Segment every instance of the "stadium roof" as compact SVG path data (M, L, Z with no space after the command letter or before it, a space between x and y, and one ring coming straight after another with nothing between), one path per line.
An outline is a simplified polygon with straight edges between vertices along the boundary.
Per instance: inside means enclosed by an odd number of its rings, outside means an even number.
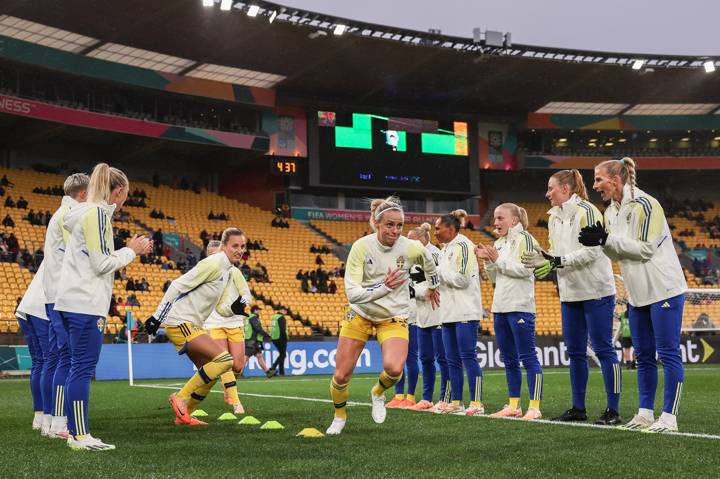
M698 103L720 103L720 73L704 73L701 58L662 57L638 70L610 61L617 57L642 58L637 56L608 53L571 51L515 45L511 48L481 48L472 45L472 40L410 31L337 19L259 1L260 5L283 12L269 22L269 9L254 18L246 15L247 3L236 2L232 11L222 11L217 7L203 7L201 0L128 0L108 2L89 2L82 0L2 0L0 12L78 34L98 42L87 42L86 48L77 48L78 53L98 56L115 44L167 55L161 62L192 61L176 72L190 75L194 68L207 64L269 74L281 101L316 102L342 102L350 107L387 106L441 112L525 113L535 111L551 102L585 102L627 104ZM343 22L348 24L343 35L333 35L334 28ZM386 31L386 35L365 35L361 31Z

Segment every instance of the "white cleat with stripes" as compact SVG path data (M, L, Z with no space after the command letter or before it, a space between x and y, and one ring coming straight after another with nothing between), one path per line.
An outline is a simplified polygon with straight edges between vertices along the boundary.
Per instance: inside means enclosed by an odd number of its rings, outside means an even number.
M640 414L636 414L631 421L625 424L621 425L617 427L618 429L627 430L641 431L646 429L650 427L655 422L653 418L649 418Z
M88 434L82 439L78 440L71 436L68 437L67 443L70 448L74 450L103 451L110 450L114 450L115 446L110 444L106 444L99 439L95 438Z
M676 416L668 413L663 412L661 416L651 425L642 431L644 433L657 433L678 432Z

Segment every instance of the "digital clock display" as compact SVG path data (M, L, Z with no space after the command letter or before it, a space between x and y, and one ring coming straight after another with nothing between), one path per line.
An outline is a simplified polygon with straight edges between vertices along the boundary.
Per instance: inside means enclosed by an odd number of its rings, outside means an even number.
M296 176L299 172L299 166L297 160L287 159L271 159L270 166L271 164L271 171L273 174L287 176Z

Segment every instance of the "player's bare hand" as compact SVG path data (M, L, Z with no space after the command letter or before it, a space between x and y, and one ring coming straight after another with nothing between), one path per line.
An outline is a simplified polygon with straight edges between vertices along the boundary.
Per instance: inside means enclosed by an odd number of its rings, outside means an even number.
M439 288L434 289L428 289L425 295L427 299L430 303L433 310L438 309L440 304L440 297Z
M407 280L404 270L398 268L398 269L393 270L389 268L387 273L384 279L385 286L391 289L395 289L403 285Z
M138 255L149 254L153 249L153 242L145 236L134 235L126 245Z

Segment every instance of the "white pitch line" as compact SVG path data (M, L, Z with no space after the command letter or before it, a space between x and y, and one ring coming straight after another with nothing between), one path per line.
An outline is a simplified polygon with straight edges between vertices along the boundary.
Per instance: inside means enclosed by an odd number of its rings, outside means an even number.
M332 401L328 399L313 398L293 396L276 395L239 392L238 394L242 396L248 396L264 398L269 398L306 401L328 403L332 403ZM172 386L141 384L136 384L133 386L139 387L176 390L177 388ZM372 403L365 403L348 401L347 405L358 406L366 406L370 407ZM217 390L211 390L210 392L219 394L224 392Z
M642 431L626 430L622 430L612 427L598 425L586 423L568 422L558 422L540 419L540 420L529 421L529 423L538 423L556 426L575 427L598 429L606 431L633 433L642 433ZM331 400L325 399L291 396L250 393L238 393L242 396L249 396L263 398L268 398L305 401L327 403L332 403ZM674 432L665 432L660 435L666 436L667 435L703 439L716 440L720 440L720 435L716 435L700 433ZM176 387L159 385L143 384L135 384L134 386L140 387L162 389L169 389L173 390L177 389ZM487 415L473 416L476 417L494 420L523 421L517 418L498 418ZM364 406L371 407L371 403L354 402L350 401L346 404L350 406ZM223 393L218 390L211 390L212 393Z

